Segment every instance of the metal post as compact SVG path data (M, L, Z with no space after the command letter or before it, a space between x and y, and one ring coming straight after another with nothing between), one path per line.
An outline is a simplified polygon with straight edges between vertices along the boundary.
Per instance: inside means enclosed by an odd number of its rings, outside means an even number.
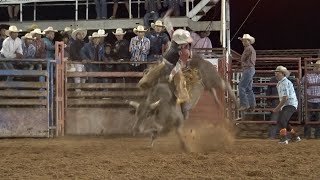
M226 46L226 0L222 0L221 3L221 25L222 23L221 28L221 38L220 40L222 44L222 46L225 50Z
M88 20L88 12L89 14L88 10L89 12L89 7L88 0L86 0L86 20Z
M22 6L22 3L20 3L20 22L22 22L23 18L23 13L22 15L23 11L22 8L23 10Z
M34 2L34 16L33 21L36 21L36 10L37 12L36 7L36 2Z
M47 71L45 79L47 81L45 81L47 86L46 91L47 89L47 95L46 99L47 101L47 105L46 109L47 108L48 124L48 137L50 136L51 122L52 118L51 120L51 114L50 110L51 106L50 95L50 90L51 90L49 81L50 77L50 60L46 59L47 63L47 68L46 72Z
M78 0L76 0L75 9L75 21L78 21Z
M131 11L131 0L129 0L129 19L132 19L131 14L132 14Z
M140 18L140 5L141 1L139 0L138 1L138 18Z
M226 28L227 33L226 31L227 34L226 35L227 47L228 55L231 55L231 43L230 38L231 40L230 35L230 0L226 0L226 22L227 30ZM228 64L228 61L227 62Z
M189 17L188 14L189 16L189 0L186 0L186 16Z

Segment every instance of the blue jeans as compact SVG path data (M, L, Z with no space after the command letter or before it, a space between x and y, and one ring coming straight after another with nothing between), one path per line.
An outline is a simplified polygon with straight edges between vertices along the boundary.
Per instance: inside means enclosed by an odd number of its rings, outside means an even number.
M249 67L251 68L245 68L243 71L241 79L239 83L239 90L240 106L249 107L255 107L256 105L255 95L254 94L252 89L253 77L255 73L255 68L253 67Z
M149 21L152 20L155 22L159 17L159 13L157 12L153 12L155 13L146 13L144 17L144 26L148 27L149 29L150 25Z
M315 130L314 134L315 138L320 138L320 125L312 125L308 124L304 126L304 135L306 138L310 138L311 136L311 128L315 128ZM314 111L315 112L310 111L309 113L308 111L308 120L311 121L319 121L320 119L320 112ZM320 109L320 103L312 103L308 102L308 109Z
M107 16L107 7L106 0L95 0L96 10L97 18L106 18Z

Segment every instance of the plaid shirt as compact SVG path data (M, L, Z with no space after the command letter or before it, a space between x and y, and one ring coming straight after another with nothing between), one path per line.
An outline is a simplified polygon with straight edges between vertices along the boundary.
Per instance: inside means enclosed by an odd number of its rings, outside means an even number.
M312 74L307 74L306 77L303 77L302 82L302 84L304 84L306 80L308 86L307 87L307 95L312 96L319 96L319 98L313 98L308 100L308 102L315 103L320 103L320 74L314 73L310 73ZM319 84L317 85L312 85L314 84Z
M285 106L291 105L295 107L297 110L298 105L298 101L296 95L292 82L285 77L283 79L278 82L277 87L278 92L279 96L279 100L281 101L282 97L286 96L288 98L285 104L281 109Z
M134 37L131 40L129 49L131 50L131 61L147 61L147 55L149 54L150 46L150 40L148 38L144 37L140 40L139 41L138 36ZM133 64L131 65L137 66L141 65L139 64Z

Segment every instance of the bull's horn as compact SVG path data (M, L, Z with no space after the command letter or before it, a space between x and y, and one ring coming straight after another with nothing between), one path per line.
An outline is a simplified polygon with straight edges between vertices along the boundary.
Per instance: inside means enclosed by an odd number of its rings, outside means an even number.
M138 108L140 104L139 103L134 101L130 101L129 104L130 105L137 109Z
M154 109L160 104L160 100L159 100L155 102L150 105L151 110L152 109Z

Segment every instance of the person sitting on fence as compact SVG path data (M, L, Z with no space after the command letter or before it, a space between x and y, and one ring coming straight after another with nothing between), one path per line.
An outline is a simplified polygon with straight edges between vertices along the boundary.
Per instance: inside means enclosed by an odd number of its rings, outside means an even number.
M115 19L116 17L118 6L118 4L119 0L113 0L114 4L113 5L113 11L112 16L108 19ZM126 8L129 14L129 4L128 0L124 0L124 3ZM129 18L132 18L132 16L131 14Z
M159 0L145 0L145 6L146 14L144 16L144 26L147 26L145 27L150 28L150 20L154 22L159 18L159 11L162 7L161 5L161 1Z
M23 58L28 59L34 59L35 57L36 49L34 45L33 46L33 42L35 38L29 33L25 34L22 38L24 42L22 46L23 50ZM34 65L32 64L27 64L29 70L33 70L34 69Z
M199 34L194 32L191 32L191 37L193 38L193 42L191 44L191 49L195 49L212 48L212 44L211 41L208 36L210 35L210 32L208 31L200 31ZM210 52L210 50L196 50L196 52Z
M149 53L150 47L150 40L146 37L145 36L145 32L147 31L144 27L144 26L139 25L138 27L133 29L133 32L138 36L133 37L131 40L129 50L131 54L131 58L130 61L136 62L138 61L143 62L147 61L147 57ZM131 69L134 71L143 71L145 67L147 66L136 63L135 64L131 64Z
M20 6L16 4L14 5L10 4L12 5L8 5L8 9L9 21L18 21L18 14L20 10Z
M23 56L22 42L20 38L18 37L18 33L21 32L16 26L10 26L8 30L5 31L5 34L8 36L3 42L2 48L0 52L1 52L1 56L2 58L21 59ZM3 62L3 65L5 69L9 69L13 70L14 68L13 64L9 62ZM7 79L7 81L12 81L13 77L12 76L8 76Z
M99 61L103 61L104 55L104 51L103 47L100 44L101 37L104 35L98 34L98 32L94 32L91 37L90 35L89 38L89 42L84 45L84 47L82 47L80 52L82 61L85 62ZM85 67L87 72L100 72L99 65L95 64L86 64ZM89 84L90 83L97 83L98 81L96 78L90 77L88 79Z
M294 141L301 141L300 137L297 134L294 129L290 126L289 121L293 113L297 111L298 103L297 97L293 86L292 82L287 79L287 78L290 74L286 67L282 66L278 66L275 71L274 69L276 79L278 80L277 89L279 97L279 104L273 110L274 114L275 113L279 112L279 114L277 122L278 126L280 129L280 139L279 143L282 144L288 144L287 133L287 131L289 131L291 135L291 139Z
M183 1L181 0L164 0L163 5L164 7L168 7L168 11L172 12L171 13L170 15L176 16L180 16L180 7L184 6L183 5Z
M58 31L53 29L53 27L49 27L46 29L42 31L45 33L46 37L44 38L43 39L45 46L45 56L44 56L47 60L51 60L55 58L55 45L53 41L55 36L55 32L59 32Z
M306 112L304 112L308 114L307 119L308 117L308 121L319 121L320 119L320 112L318 111L320 108L320 60L318 60L314 65L314 72L310 73L311 74L308 73L304 76L301 83L303 88L304 86L305 88L304 84L307 83L307 88L306 93L307 91L307 97L314 96L314 98L308 98L307 103L307 107L310 111ZM315 139L316 139L320 138L320 129L319 125L315 125L313 126L309 124L305 124L304 129L304 137L308 139L311 137L311 127L314 127L315 129L314 135ZM311 85L313 84L318 84L316 85ZM313 110L315 110L315 111L311 111Z
M114 60L118 62L129 61L130 57L129 46L129 41L123 37L127 33L121 28L117 28L115 32L113 32L113 34L116 38L117 39L114 46L113 50ZM129 66L131 65L125 64L116 64L115 66L115 70L119 72L124 72L129 71ZM123 78L116 78L116 82L118 83L125 82L125 79Z
M237 39L241 40L244 47L244 50L241 57L242 76L239 83L239 90L240 106L239 111L244 111L248 110L252 112L255 108L256 104L255 96L252 89L253 77L255 73L256 53L256 52L252 45L255 41L255 38L251 36L248 34L244 34L242 38L240 37Z
M0 27L0 49L1 51L3 42L7 37L5 31L6 33L6 30L10 27L7 25L1 24Z
M106 0L95 0L96 17L96 19L106 19L107 17L107 5Z
M164 31L165 27L162 22L163 21L158 20L154 23L151 23L151 27L155 30L149 32L146 36L150 41L150 52L148 56L148 61L152 61L159 60L160 57L162 57L162 54L167 50L169 42L169 38L167 34Z
M73 41L70 46L70 54L69 59L72 61L82 61L81 53L80 52L82 48L83 48L85 44L84 39L85 38L87 34L87 30L86 30L79 28L75 30L74 29L71 35ZM68 69L68 71L73 72L84 72L85 70L85 66L82 64L69 64ZM75 83L84 83L85 81L85 79L79 77L75 77L74 79Z

